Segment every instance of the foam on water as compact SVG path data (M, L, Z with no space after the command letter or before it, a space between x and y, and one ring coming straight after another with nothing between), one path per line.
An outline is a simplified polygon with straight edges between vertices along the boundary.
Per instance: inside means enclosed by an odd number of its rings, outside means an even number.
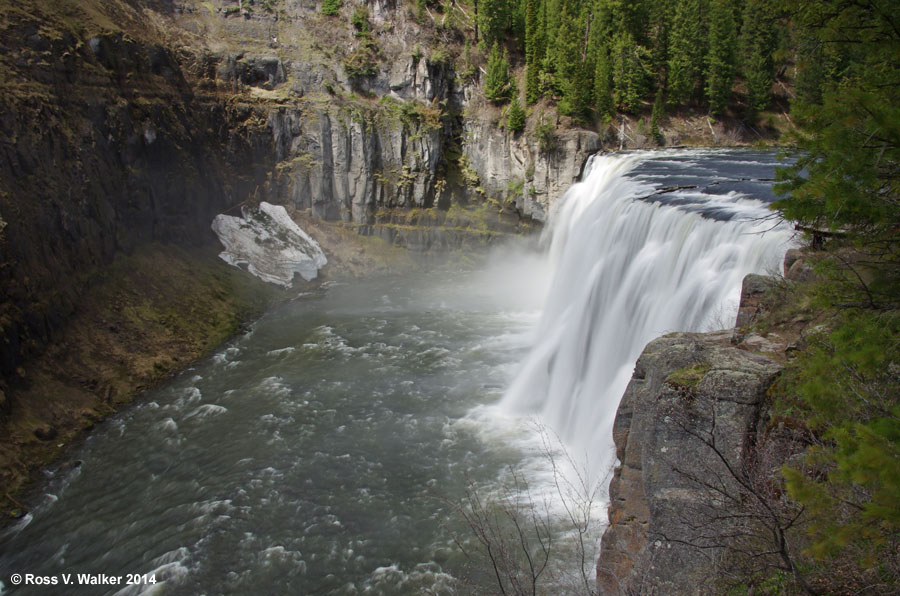
M552 239L549 252L556 271L538 328L537 340L501 404L508 413L538 416L577 457L590 457L593 476L605 476L615 458L610 434L618 402L629 380L636 359L648 341L669 331L703 331L732 325L737 311L741 281L746 274L777 270L793 235L787 225L772 225L765 202L733 192L718 196L695 189L662 193L652 177L628 175L638 166L666 161L666 153L644 152L593 157L583 181L571 187L551 214L549 230ZM697 168L682 155L668 165Z

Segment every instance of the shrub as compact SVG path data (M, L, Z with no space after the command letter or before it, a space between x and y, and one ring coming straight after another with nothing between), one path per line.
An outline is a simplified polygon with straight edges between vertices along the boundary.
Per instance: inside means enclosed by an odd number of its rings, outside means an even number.
M321 6L321 13L327 15L336 15L342 6L343 2L342 0L323 0Z

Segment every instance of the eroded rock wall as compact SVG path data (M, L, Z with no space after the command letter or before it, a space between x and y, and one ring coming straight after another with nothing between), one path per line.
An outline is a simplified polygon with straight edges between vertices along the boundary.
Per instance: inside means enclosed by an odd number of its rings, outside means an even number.
M196 96L172 52L158 45L135 41L121 34L94 35L84 39L73 33L56 38L39 34L36 23L26 19L10 23L3 33L4 52L15 61L10 72L20 78L0 92L0 215L6 223L0 239L2 258L0 284L3 288L0 373L12 376L26 357L39 351L77 305L79 296L94 271L110 263L114 256L150 242L172 242L196 245L210 240L209 223L213 215L239 202L264 182L275 156L271 143L260 143L270 135L265 121L255 116L253 108Z
M477 175L478 183L487 196L514 201L521 214L543 222L548 217L550 206L579 178L587 158L602 148L600 135L592 131L572 130L549 132L543 143L537 138L520 134L513 134L489 121L468 118L465 122L463 148L467 166Z
M371 223L377 208L404 207L433 207L438 199L439 168L445 169L443 151L444 128L440 120L430 123L414 117L390 116L381 111L360 109L330 110L314 105L311 110L301 107L283 107L272 110L268 117L277 159L275 183L269 194L271 199L286 202L298 209L310 209L313 215L326 219L338 219L362 224Z
M727 514L729 503L719 503L724 493L733 492L736 480L724 462L738 470L747 462L757 436L765 393L782 367L774 361L731 345L732 331L705 334L675 333L650 342L640 357L620 405L613 430L619 464L610 483L609 526L603 537L597 572L599 593L606 595L684 595L715 594L714 573L716 559L723 554L727 536L734 534L741 518Z

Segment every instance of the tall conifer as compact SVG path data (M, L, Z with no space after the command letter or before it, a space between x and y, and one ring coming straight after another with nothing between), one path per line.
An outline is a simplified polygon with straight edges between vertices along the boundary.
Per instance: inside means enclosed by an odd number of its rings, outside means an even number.
M512 82L509 71L509 65L508 56L505 50L501 51L499 42L494 42L489 57L483 90L485 97L490 101L497 104L504 103L509 100Z
M734 79L735 62L736 28L731 0L712 0L710 7L709 50L706 60L706 96L709 103L711 114L720 115L726 111L731 95Z

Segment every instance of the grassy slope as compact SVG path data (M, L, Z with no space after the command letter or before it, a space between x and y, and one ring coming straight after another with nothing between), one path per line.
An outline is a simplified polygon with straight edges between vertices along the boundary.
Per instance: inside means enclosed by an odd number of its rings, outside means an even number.
M36 469L58 457L65 443L144 390L210 351L238 330L241 322L259 314L271 300L283 294L217 259L213 249L183 249L168 245L144 246L130 256L121 256L111 266L95 274L79 308L52 346L40 357L21 370L22 379L4 433L0 438L0 476L3 482L3 505L7 510L15 508L15 496L26 488Z

